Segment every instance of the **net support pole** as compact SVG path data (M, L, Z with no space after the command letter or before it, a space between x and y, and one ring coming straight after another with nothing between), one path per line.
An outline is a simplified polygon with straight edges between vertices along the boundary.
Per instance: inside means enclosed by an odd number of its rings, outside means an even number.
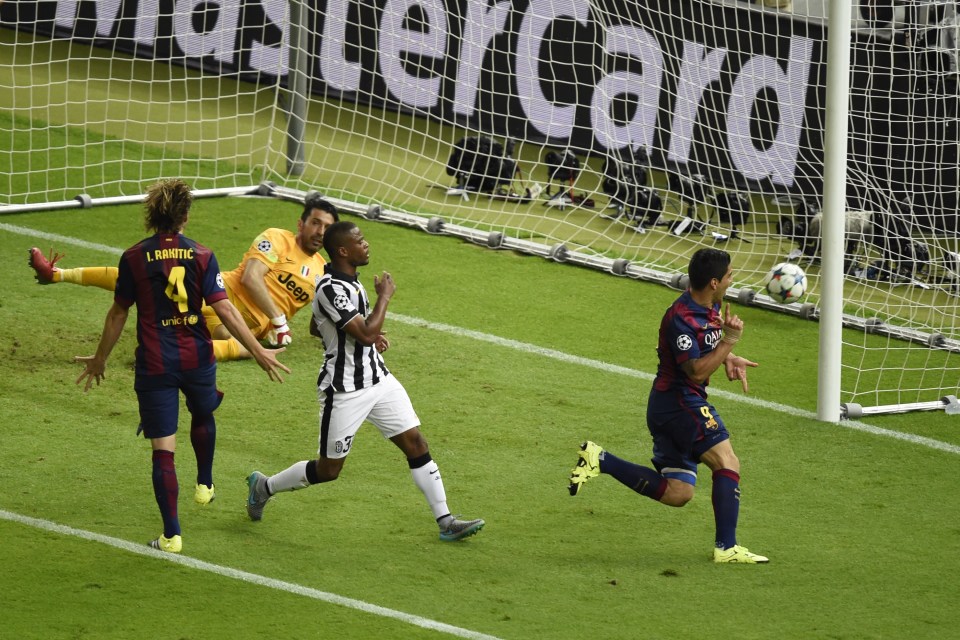
M851 18L851 0L832 0L829 4L827 35L827 71L823 219L821 227L821 255L822 259L818 365L817 418L822 421L839 422L840 416L843 292L843 262L846 201L848 114L850 74Z
M289 111L287 122L287 173L292 176L303 175L305 159L303 139L307 114L307 97L309 72L308 35L307 21L308 13L304 0L289 0L290 17L289 32L289 51L288 88L290 92Z

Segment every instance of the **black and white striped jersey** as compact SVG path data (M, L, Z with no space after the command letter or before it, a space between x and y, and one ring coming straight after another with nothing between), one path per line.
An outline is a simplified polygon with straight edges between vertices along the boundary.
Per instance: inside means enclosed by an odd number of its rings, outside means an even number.
M366 291L357 278L334 270L327 263L323 277L319 280L312 306L314 323L324 343L325 357L317 380L318 390L324 390L331 386L335 392L348 392L371 387L389 374L381 356L373 346L364 345L343 329L356 316L367 317L371 308Z

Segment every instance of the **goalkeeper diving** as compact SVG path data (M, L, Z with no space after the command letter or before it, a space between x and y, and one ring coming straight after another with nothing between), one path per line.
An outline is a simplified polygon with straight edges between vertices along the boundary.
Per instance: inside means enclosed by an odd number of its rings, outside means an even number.
M332 203L320 198L311 198L306 201L297 225L297 234L284 229L268 228L255 238L236 269L221 273L229 299L239 311L246 325L256 338L276 347L290 345L293 337L288 322L299 310L312 304L316 282L322 275L326 262L319 252L325 230L339 219L338 211ZM69 283L97 287L111 291L115 290L118 274L117 267L87 267L66 269L55 266L64 256L51 252L47 258L39 248L30 248L29 264L36 273L36 279L40 284ZM202 310L213 341L215 358L220 362L248 358L252 355L232 336L210 307L204 306Z

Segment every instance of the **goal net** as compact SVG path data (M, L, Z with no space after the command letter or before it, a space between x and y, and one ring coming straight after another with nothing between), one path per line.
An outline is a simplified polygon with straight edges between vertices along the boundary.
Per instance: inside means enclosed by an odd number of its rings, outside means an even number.
M571 0L402 0L290 2L286 0L22 0L0 4L0 212L88 195L91 199L136 196L159 176L179 175L200 188L217 189L265 184L295 191L317 190L367 215L659 282L681 286L690 254L700 246L718 246L733 254L737 275L732 298L814 320L819 317L820 229L824 173L827 29L824 0L703 1ZM842 399L853 406L890 409L942 407L960 384L958 203L957 18L954 4L941 0L873 0L853 7L850 86L842 373ZM763 279L775 263L795 261L808 275L808 292L798 304L778 305L764 292Z

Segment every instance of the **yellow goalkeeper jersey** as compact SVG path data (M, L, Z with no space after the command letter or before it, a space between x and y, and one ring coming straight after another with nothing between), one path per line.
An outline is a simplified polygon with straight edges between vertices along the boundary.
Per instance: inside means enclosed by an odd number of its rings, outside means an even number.
M246 264L251 258L264 263L269 269L265 282L271 297L279 312L290 318L300 309L312 303L316 283L323 274L324 260L319 253L309 256L297 244L295 234L285 229L270 228L266 230L257 237L244 255L239 266L235 269L222 274L231 300L242 314L247 325L257 338L263 338L271 328L270 319L258 308L241 283Z

